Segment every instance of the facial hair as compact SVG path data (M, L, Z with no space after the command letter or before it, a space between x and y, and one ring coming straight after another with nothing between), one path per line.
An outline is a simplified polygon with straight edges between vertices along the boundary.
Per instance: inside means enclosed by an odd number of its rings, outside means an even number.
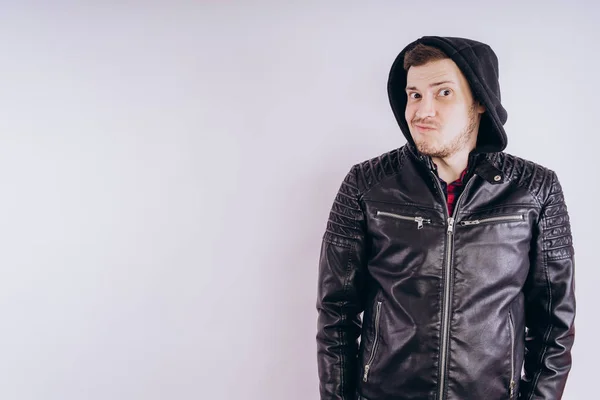
M415 141L418 151L424 155L439 158L446 158L456 153L465 147L471 139L473 135L477 134L478 118L477 105L474 101L469 110L469 119L468 123L460 134L454 138L448 143L441 146L429 143L426 139L424 140Z

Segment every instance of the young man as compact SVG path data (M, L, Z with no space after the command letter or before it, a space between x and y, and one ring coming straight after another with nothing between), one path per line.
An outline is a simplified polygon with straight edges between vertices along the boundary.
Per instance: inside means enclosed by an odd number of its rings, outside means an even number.
M431 399L440 400L561 399L571 364L575 310L574 279L574 256L569 219L559 180L553 170L503 152L508 141L503 127L508 115L501 103L497 56L487 44L463 38L427 36L410 43L397 57L389 74L388 91L392 109L408 144L353 166L343 182L332 206L321 248L318 282L318 365L321 400L372 400Z

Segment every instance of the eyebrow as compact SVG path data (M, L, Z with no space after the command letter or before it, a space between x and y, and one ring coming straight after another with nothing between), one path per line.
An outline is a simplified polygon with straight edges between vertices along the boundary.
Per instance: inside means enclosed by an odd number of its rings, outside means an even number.
M453 81L449 80L445 80L445 81L436 82L428 85L430 86L428 87L433 87L438 86L449 83L453 84L457 84ZM408 86L407 85L406 90L416 90L418 89L414 86Z

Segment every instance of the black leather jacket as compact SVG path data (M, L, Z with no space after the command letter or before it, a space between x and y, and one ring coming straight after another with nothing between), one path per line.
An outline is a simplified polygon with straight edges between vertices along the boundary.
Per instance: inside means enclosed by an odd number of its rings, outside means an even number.
M321 400L473 399L480 400L511 399L560 399L571 364L570 351L573 343L575 313L573 251L569 220L559 181L553 171L503 152L481 154L472 160L470 176L452 216L448 215L445 198L428 158L422 156L409 144L381 156L354 166L343 181L332 207L320 254L318 298L318 365Z
M574 291L574 255L569 218L558 177L550 169L503 152L508 142L503 126L508 116L501 102L498 59L489 45L466 38L423 36L404 48L394 61L389 75L388 91L391 107L407 142L405 146L354 166L347 175L333 203L322 243L319 267L317 308L318 312L317 350L321 400L398 400L405 399L434 400L560 399L571 367L571 350L574 339L575 298ZM439 48L455 62L465 76L476 99L486 106L479 128L476 147L469 156L467 181L451 216L431 159L417 151L404 115L406 105L404 55L417 42Z

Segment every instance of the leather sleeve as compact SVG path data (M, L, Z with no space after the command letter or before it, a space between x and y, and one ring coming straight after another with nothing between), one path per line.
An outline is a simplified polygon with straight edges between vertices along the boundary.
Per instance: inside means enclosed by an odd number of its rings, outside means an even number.
M347 175L341 185L331 208L328 222L321 246L318 273L318 290L316 306L318 312L317 325L317 353L320 400L355 400L356 394L358 340L361 330L361 323L359 315L364 309L363 290L365 279L365 217L360 205L360 192L358 178L359 167L355 166Z
M572 363L571 350L574 340L575 330L574 326L575 310L574 254L569 217L563 195L561 186L555 173L549 170L547 178L549 182L537 227L533 232L530 269L528 279L524 289L527 334L526 335L524 369L525 374L521 382L519 398L526 400L536 399L555 400L561 399Z

